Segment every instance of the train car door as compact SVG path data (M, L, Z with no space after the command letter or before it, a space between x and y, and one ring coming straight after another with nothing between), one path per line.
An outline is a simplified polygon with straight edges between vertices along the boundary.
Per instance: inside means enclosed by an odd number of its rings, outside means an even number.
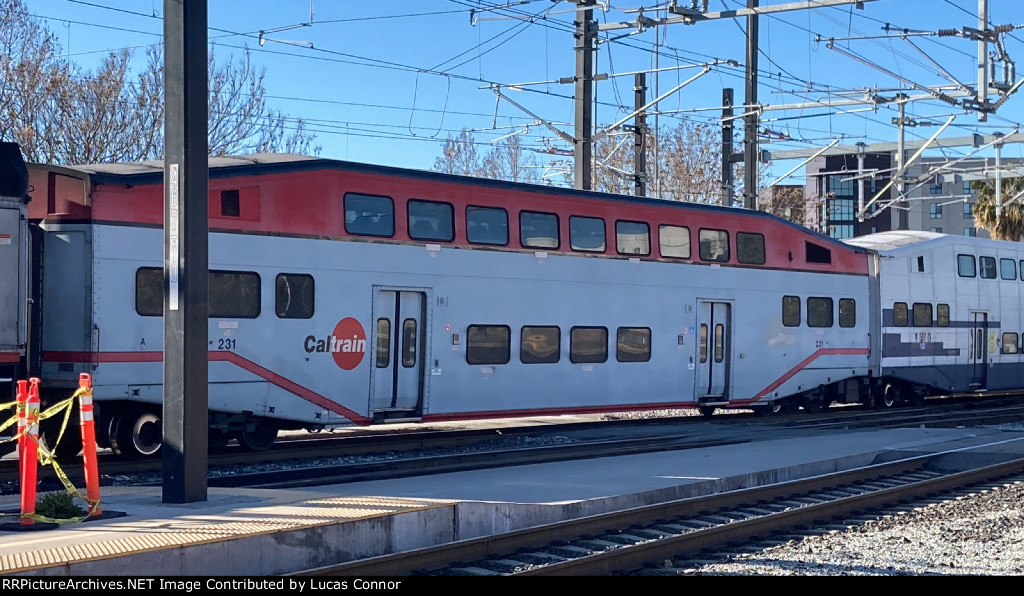
M729 386L731 321L731 305L727 303L701 300L698 306L697 353L697 398L721 398L727 401Z
M426 355L426 294L422 291L383 289L374 289L374 321L371 345L375 346L371 390L371 412L376 420L384 420L417 418L422 415L423 387Z
M988 334L987 313L971 311L972 320L971 335L969 342L969 359L971 366L971 372L970 389L985 389L987 385L988 343Z

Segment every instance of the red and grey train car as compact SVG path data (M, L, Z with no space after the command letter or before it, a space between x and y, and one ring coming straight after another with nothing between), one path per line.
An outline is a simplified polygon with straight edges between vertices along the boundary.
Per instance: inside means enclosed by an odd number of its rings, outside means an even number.
M811 410L834 401L861 401L872 386L871 250L839 242L762 212L520 184L290 155L255 155L210 159L209 188L210 233L209 408L213 442L234 437L252 448L266 447L280 429L696 407L706 414L718 407L772 409L795 403ZM39 373L45 390L63 397L76 386L80 372L92 374L102 443L127 453L156 453L162 397L163 165L157 162L62 168L29 163L28 221L39 230L42 260Z

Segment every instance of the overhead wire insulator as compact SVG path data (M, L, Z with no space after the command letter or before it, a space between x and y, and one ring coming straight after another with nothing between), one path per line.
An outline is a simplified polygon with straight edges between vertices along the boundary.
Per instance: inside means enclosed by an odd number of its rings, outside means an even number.
M994 27L990 30L996 34L1006 33L1014 30L1014 25L1008 24Z
M939 92L937 99L952 106L957 106L958 102L952 97L944 93Z
M953 36L957 36L960 34L959 30L953 29L938 29L937 33L939 37Z

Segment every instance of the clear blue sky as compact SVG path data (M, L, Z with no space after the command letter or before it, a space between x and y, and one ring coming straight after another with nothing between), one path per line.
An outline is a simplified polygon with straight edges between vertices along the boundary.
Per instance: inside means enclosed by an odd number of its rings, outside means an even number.
M553 81L574 75L573 3L548 0L505 1L429 0L384 3L349 0L209 0L209 37L219 58L240 57L247 47L255 64L266 69L266 83L274 107L291 116L304 118L317 136L324 157L429 170L447 135L469 127L482 144L518 131L528 148L569 147L533 117L505 101L498 103L488 84L529 84L521 91L506 91L517 103L572 135L573 86ZM760 103L778 106L828 98L830 92L904 86L895 78L832 49L815 37L840 38L835 45L918 85L948 84L941 70L972 86L977 80L977 43L960 37L911 36L915 47L900 39L844 39L885 35L884 25L916 31L977 27L978 0L874 0L857 9L847 6L780 13L760 18ZM701 71L691 65L720 60L745 61L745 19L724 19L692 25L677 24L637 33L629 29L606 32L604 39L635 33L600 45L596 71L611 76L597 85L597 123L606 125L627 115L633 103L633 72L657 67L663 70L656 85L662 94ZM45 19L71 57L89 69L108 51L131 46L141 58L145 46L159 42L162 31L163 0L24 0L31 13ZM841 109L808 108L765 112L763 126L794 140L763 145L771 151L823 146L842 135L842 144L888 142L896 140L895 107L883 106L877 110L840 114ZM717 124L722 87L733 87L737 103L743 100L743 66L716 68L660 103L659 126L672 128L682 117ZM954 113L960 114L942 136L964 136L974 132L1011 132L1024 118L1024 92L1019 92L983 124L975 116L936 101L912 103L907 114L939 125ZM1024 25L1024 1L990 0L989 19L992 24ZM594 14L601 24L632 20L641 2L626 0ZM1024 76L1024 29L1006 35L1005 51L1022 65L1017 76ZM710 11L742 8L746 0L709 0ZM936 128L908 128L908 139L929 137ZM771 171L780 175L800 161L775 161ZM1017 144L1003 150L1006 157L1019 157L1024 151ZM761 0L762 7L786 4L794 0ZM647 16L666 16L647 5ZM954 158L963 151L946 150ZM540 162L551 157L538 152Z

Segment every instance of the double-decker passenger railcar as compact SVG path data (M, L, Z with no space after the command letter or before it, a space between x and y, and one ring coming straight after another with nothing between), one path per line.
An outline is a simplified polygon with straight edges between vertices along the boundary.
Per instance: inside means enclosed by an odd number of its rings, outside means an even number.
M708 415L717 407L778 408L790 402L813 409L832 401L859 401L869 374L869 250L844 244L762 212L477 179L289 155L210 159L209 332L211 442L233 437L252 448L268 447L279 429L363 425L392 421L430 421L696 407ZM31 164L30 219L43 230L42 351L39 367L46 391L72 390L81 372L91 373L100 417L100 441L126 453L156 453L162 397L163 277L163 165L154 162L62 168Z
M918 402L926 395L1024 387L1024 359L1021 348L1021 333L1024 328L1021 306L1024 295L1024 250L1020 243L916 231L893 231L848 240L850 244L871 249L876 263L880 314L879 377L883 379L882 404L890 407L904 401Z

